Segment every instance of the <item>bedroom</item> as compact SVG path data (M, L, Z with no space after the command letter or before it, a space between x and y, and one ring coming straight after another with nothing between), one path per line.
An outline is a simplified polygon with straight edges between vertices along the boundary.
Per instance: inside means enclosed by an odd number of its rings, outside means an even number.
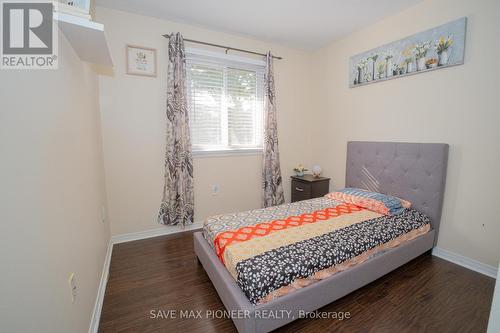
M262 180L264 154L279 170L285 204L301 199L332 193L350 186L394 196L408 193L415 209L435 205L439 211L430 224L436 235L430 244L407 260L389 255L407 247L401 245L318 282L331 281L343 295L327 295L322 304L301 305L302 317L275 329L299 331L327 330L356 331L374 330L443 331L500 331L498 286L494 292L500 257L499 187L500 135L498 130L500 98L496 83L499 73L500 48L495 40L500 28L497 17L499 1L393 0L344 2L340 1L278 1L272 2L98 0L90 3L89 17L61 6L61 18L53 21L57 45L57 69L7 68L3 61L0 71L2 212L0 332L228 331L245 331L247 321L273 323L278 318L245 318L245 309L229 303L211 269L218 266L196 258L194 238L209 217L263 208ZM194 216L186 227L159 225L159 212L164 194L167 129L168 47L178 32L183 37L187 60L186 80L191 84L210 85L211 100L186 89L188 114L193 115L193 104L216 113L219 126L205 126L210 121L189 122L192 155ZM432 198L414 197L412 186L423 189L426 169L414 169L392 163L396 143L418 143L419 157L441 162L440 179L443 184ZM274 114L266 101L266 52L279 58L272 58L279 159L263 153L263 133L271 131L263 115ZM241 98L260 102L248 107L260 117L227 119L230 107L221 101L232 81L235 96L244 73L255 88ZM401 66L399 41L421 37L431 42L423 69L413 54L411 69ZM453 30L448 64L435 48L441 38L427 37L426 32L466 17L461 35ZM361 142L379 143L348 166L349 147ZM377 259L394 265L378 277L364 270ZM312 284L279 298L296 300L294 292L308 300L318 288ZM273 311L248 314L286 318L292 309L280 303ZM298 177L293 169L303 164L310 174L319 170L323 178ZM339 287L342 277L366 279L354 287ZM244 149L228 149L230 139L249 138ZM440 157L424 152L431 143L443 144ZM236 283L228 266L226 286ZM139 55L147 58L142 67L132 61ZM347 178L345 173L365 178L363 183ZM218 139L217 150L202 142ZM281 201L275 187L270 193L277 204ZM389 50L393 50L391 65L384 64ZM401 185L395 192L388 181ZM357 63L364 69L359 81ZM2 57L7 54L2 37ZM427 309L416 316L416 307ZM242 136L230 136L230 128ZM384 157L372 160L377 151ZM224 46L209 46L188 40ZM463 53L455 51L463 44Z

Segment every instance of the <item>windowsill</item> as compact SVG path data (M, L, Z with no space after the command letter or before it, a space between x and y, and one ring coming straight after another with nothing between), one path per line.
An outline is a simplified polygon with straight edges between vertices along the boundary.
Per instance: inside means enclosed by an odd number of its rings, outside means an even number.
M248 148L244 149L232 149L210 150L193 150L192 154L194 158L209 157L218 157L237 156L260 155L262 154L262 148Z

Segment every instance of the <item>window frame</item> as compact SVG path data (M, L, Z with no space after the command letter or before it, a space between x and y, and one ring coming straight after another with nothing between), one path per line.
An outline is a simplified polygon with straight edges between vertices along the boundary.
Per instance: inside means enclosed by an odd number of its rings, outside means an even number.
M262 113L260 121L261 138L261 142L259 146L247 146L229 145L228 141L229 137L227 131L229 127L227 107L222 107L225 112L221 118L221 124L225 122L226 126L222 125L221 129L223 134L223 141L228 145L222 144L219 149L215 146L192 145L192 156L197 157L222 156L241 155L262 155L264 140L264 76L266 64L264 60L250 58L209 51L203 49L193 48L186 48L186 53L187 63L199 61L200 65L212 63L223 68L223 90L226 91L227 83L227 77L226 72L228 68L247 70L254 70L262 76L257 75L257 80L262 77L261 88L257 82L256 93L257 100L262 99ZM189 73L186 81L188 96L191 95L190 90ZM226 103L225 98L223 98L223 103Z

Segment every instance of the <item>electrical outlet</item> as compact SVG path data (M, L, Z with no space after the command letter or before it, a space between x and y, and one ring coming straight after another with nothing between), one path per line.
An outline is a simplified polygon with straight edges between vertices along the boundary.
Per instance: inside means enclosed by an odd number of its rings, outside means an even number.
M70 289L71 295L71 299L72 303L74 303L77 295L77 291L76 278L74 273L70 273L69 280L68 278L68 282Z
M214 184L213 186L212 184L212 195L218 195L220 191L220 188L218 184Z

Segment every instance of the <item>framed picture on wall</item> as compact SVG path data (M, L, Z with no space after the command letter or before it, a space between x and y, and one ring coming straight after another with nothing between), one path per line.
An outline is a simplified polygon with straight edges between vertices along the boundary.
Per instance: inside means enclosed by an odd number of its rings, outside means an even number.
M132 75L155 77L157 76L156 49L149 48L131 45L126 45L126 58L127 74Z
M91 0L57 0L54 4L54 11L61 13L68 14L79 17L89 20L91 19L90 10L90 4Z

